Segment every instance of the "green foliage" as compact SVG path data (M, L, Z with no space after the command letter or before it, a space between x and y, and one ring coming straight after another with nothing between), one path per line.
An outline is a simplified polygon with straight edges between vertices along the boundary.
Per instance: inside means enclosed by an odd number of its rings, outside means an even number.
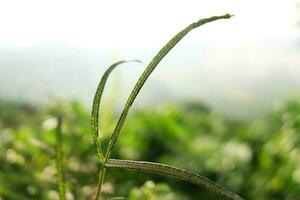
M132 200L149 199L154 200L158 200L162 199L167 200L183 200L187 198L185 198L179 194L176 193L172 191L170 187L166 184L161 183L159 184L155 184L155 183L151 181L147 181L144 185L139 188L133 188L130 193L129 195L129 199Z
M225 117L200 104L187 104L181 107L161 105L155 108L134 111L128 119L114 151L111 157L123 159L148 160L154 162L160 162L197 172L231 189L247 199L270 200L279 200L284 199L297 200L300 195L299 161L300 155L299 137L300 131L299 123L300 103L300 98L292 98L286 102L275 103L273 109L263 118L242 122ZM55 168L55 116L52 107L39 107L13 103L8 103L1 101L0 105L6 105L0 112L0 195L4 200L51 199L57 199L58 195L56 191L57 176ZM89 111L76 102L67 102L60 105L60 110L64 115L64 126L63 126L66 187L67 199L92 199L95 194L97 184L95 176L98 170L97 166L98 160L90 135L89 120ZM168 191L182 199L217 199L219 198L190 184L159 175L141 173L129 171L110 170L103 186L103 197L108 200L114 196L123 196L129 199L134 198L132 191L143 190L143 186L148 179L154 181L156 186L162 184L168 187ZM102 141L107 143L110 137L109 133L102 130ZM153 192L153 198L160 198L161 193ZM112 110L104 104L103 109ZM111 113L108 117L117 118Z

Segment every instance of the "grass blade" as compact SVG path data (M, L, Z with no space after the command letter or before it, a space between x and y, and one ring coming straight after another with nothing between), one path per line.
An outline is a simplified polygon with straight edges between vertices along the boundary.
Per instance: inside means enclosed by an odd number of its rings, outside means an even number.
M62 121L62 117L60 116L56 119L58 120L58 124L56 130L56 165L58 181L58 191L60 200L65 200L66 198L65 182L64 175L64 166L63 157L62 138L62 133L61 129Z
M118 121L113 133L108 147L105 156L105 160L104 162L108 160L111 154L111 152L114 146L122 128L125 120L132 105L136 97L146 81L158 64L168 53L184 36L192 30L198 27L207 23L221 19L227 19L233 16L229 14L225 14L227 15L218 16L214 16L209 18L202 19L196 22L191 24L184 29L172 38L158 53L152 60L144 71L135 85L126 103L122 113Z
M105 85L110 74L118 65L128 62L141 62L138 60L131 60L127 61L121 61L117 62L112 65L107 69L102 77L97 89L96 92L93 103L91 119L91 126L92 134L94 142L97 152L97 154L101 162L103 162L104 158L103 153L101 148L100 143L98 136L99 124L99 109Z
M171 176L191 183L195 184L208 190L224 198L232 200L244 200L236 194L230 191L226 188L212 181L207 178L193 172L181 169L171 166L157 163L142 161L122 160L114 159L109 159L105 165L105 167L110 168L130 169L135 170L148 172L163 175Z
M92 134L94 142L98 157L100 161L100 165L97 190L96 198L94 199L98 200L100 197L101 190L104 179L105 173L105 169L103 165L104 161L104 158L99 139L98 135L99 127L99 109L104 89L105 86L108 78L110 74L115 68L121 64L123 64L129 62L137 62L141 63L141 61L137 60L127 60L129 61L122 60L124 61L120 61L113 64L107 69L102 77L97 89L94 99L93 104L91 119L91 126Z

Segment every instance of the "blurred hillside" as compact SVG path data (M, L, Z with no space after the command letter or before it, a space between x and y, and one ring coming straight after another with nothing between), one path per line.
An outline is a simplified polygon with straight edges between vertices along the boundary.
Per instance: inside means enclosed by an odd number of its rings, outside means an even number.
M300 61L299 57L300 49L294 40L289 41L276 39L268 42L253 41L248 43L232 44L216 43L204 41L194 44L185 41L172 51L154 72L139 96L136 103L137 107L153 105L164 103L181 103L187 101L202 101L218 111L240 118L250 118L267 111L275 100L286 100L290 94L299 93L300 83L299 79L300 71ZM149 50L127 49L116 51L101 51L94 49L84 49L74 46L69 46L58 44L46 44L24 48L0 48L0 98L10 100L18 99L20 101L38 104L49 104L55 99L75 99L90 107L99 78L106 68L118 59L141 59L144 63L140 65L132 63L124 65L114 72L113 81L109 81L108 90L119 88L120 94L117 106L121 108L131 89L147 63L155 53L155 49Z

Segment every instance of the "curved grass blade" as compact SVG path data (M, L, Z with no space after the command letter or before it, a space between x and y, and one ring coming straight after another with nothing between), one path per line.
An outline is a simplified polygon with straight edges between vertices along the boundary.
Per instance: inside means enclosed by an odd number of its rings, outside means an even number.
M244 200L236 194L230 191L226 188L212 181L207 178L193 172L192 172L171 166L163 164L143 161L123 160L113 159L109 159L105 165L105 167L110 168L114 168L129 169L148 172L156 174L171 176L191 183L195 184L208 190L224 198L232 200Z
M101 162L103 162L104 158L102 150L100 144L98 136L99 122L99 108L104 89L105 86L108 78L110 74L118 65L129 62L142 62L138 60L130 60L126 61L124 60L115 63L112 65L107 69L102 77L97 89L93 102L93 105L91 119L91 126L92 134L94 142L97 152L97 154Z
M62 121L62 117L60 116L56 119L58 120L58 124L56 130L56 165L58 181L58 191L60 200L65 200L66 198L65 186L64 169L63 155L62 140L62 133L61 129Z
M152 72L158 64L168 53L184 36L192 30L198 27L207 23L221 19L227 19L233 16L229 14L225 14L227 15L218 16L214 16L209 18L201 19L200 20L196 22L191 24L184 29L172 38L158 53L152 60L144 71L135 85L126 103L122 113L115 128L105 155L105 159L104 162L108 160L110 156L112 150L114 146L122 128L125 120L132 105L136 97L146 81Z

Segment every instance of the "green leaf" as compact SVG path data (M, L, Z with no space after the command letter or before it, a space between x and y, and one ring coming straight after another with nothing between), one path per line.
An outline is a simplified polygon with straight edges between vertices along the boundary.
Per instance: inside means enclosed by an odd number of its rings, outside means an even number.
M218 16L214 16L209 18L202 19L196 22L191 24L181 31L174 36L158 53L152 60L147 67L138 80L133 89L127 101L120 117L115 128L105 155L105 160L104 162L108 160L110 158L111 152L114 146L122 128L125 120L131 107L139 92L150 75L156 67L158 64L168 53L184 36L192 30L198 27L207 23L221 19L228 19L233 16L229 14L225 14L227 15Z
M240 200L244 199L240 197L226 188L212 181L207 178L193 172L182 169L167 165L163 164L143 161L123 160L113 159L109 159L105 165L105 167L110 168L130 169L135 170L148 172L156 174L171 176L191 183L195 184L208 190L224 198L232 200Z
M94 99L93 104L91 119L91 126L92 134L94 142L97 151L97 155L102 163L104 159L103 154L98 136L99 124L99 109L105 85L110 74L118 65L129 62L142 62L138 60L127 60L129 61L122 60L124 61L120 61L113 64L107 69L102 77L97 89Z

